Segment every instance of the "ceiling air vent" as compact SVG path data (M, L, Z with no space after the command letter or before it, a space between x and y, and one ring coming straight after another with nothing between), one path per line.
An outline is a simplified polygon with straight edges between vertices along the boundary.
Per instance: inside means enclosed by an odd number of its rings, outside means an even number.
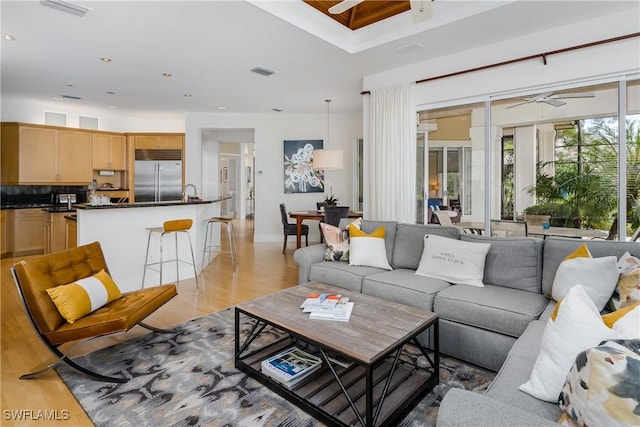
M45 6L53 8L57 10L61 11L81 17L85 16L89 11L90 9L73 3L62 0L41 0L40 3Z
M259 74L263 76L270 76L276 73L276 71L264 67L258 66L257 66L249 70L252 72Z
M77 96L70 95L66 95L62 94L62 98L78 100L81 100L81 97Z

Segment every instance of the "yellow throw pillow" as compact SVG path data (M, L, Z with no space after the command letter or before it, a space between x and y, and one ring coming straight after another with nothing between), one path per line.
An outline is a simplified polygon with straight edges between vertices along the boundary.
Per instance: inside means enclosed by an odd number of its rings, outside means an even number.
M584 243L572 253L565 257L556 270L551 292L552 298L556 301L560 301L567 293L569 289L578 284L582 285L599 310L603 310L612 295L619 277L619 273L617 265L617 258L614 256L610 256L595 258L592 257L586 245Z
M615 311L611 313L602 316L604 323L611 329L617 321L640 305L640 302L637 303Z
M387 258L385 242L385 228L382 226L369 234L359 229L355 224L351 223L349 227L350 245L349 264L356 266L366 266L379 268L387 270L392 270Z
M85 278L69 284L56 286L46 290L62 317L66 319L68 323L73 324L76 320L121 297L121 291L109 275L109 274L103 270L90 277Z
M573 252L565 257L564 260L567 260L577 258L592 258L592 256L586 244L584 243Z

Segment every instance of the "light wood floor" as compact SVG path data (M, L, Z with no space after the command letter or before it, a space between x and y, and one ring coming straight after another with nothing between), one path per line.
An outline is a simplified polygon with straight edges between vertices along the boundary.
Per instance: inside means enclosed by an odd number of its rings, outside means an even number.
M0 345L1 355L1 413L0 426L92 426L90 420L54 370L50 370L36 379L18 380L20 375L31 371L36 367L55 359L34 332L25 314L8 267L19 259L3 259L1 263L1 341ZM253 298L297 284L297 267L293 259L296 238L290 238L286 254L282 254L282 243L252 243L253 222L249 220L234 221L240 263L238 271L234 276L228 248L223 241L223 251L203 272L204 291L201 281L200 291L196 292L194 279L181 281L178 285L178 296L146 319L150 325L164 327L222 309ZM149 332L137 326L127 333L112 337L106 337L71 349L70 353L74 355L82 354ZM10 416L13 411L32 411L32 418L36 418L38 411L48 411L61 418L67 410L68 419L56 421L31 420L13 421Z

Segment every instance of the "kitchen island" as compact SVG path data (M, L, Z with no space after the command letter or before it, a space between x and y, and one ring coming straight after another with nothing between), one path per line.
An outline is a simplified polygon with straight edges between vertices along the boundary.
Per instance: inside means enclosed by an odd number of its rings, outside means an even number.
M220 210L219 203L231 197L220 197L211 199L185 202L176 201L166 202L147 202L128 204L115 204L95 206L87 204L76 204L77 222L77 244L82 245L96 241L100 241L110 273L123 292L141 289L148 235L147 227L161 227L165 221L176 219L193 219L193 225L189 232L193 246L198 274L201 271L206 222L210 217L218 215ZM174 236L164 239L163 247L164 259L175 259L175 243ZM163 282L171 283L176 281L176 268L174 262L164 264L163 275ZM178 235L178 250L181 258L190 262L191 256L187 239ZM159 237L155 235L151 238L150 259L154 262L159 260ZM193 278L193 267L180 261L179 266L180 279ZM145 280L145 286L154 286L159 284L159 273L148 269ZM215 230L212 237L214 244L219 243L219 230Z

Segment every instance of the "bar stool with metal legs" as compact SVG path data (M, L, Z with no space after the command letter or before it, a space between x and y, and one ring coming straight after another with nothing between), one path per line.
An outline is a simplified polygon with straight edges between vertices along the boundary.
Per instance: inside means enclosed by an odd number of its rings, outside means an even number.
M142 288L144 288L145 280L147 269L159 272L160 278L160 285L162 285L162 268L164 263L174 261L176 262L176 281L179 282L179 262L181 262L192 265L196 282L196 288L198 288L198 275L196 269L195 259L192 242L188 231L191 227L193 223L193 219L178 219L174 220L165 221L162 227L151 227L147 228L149 233L142 281ZM190 249L192 262L180 259L178 248L178 233L183 233L187 235ZM169 234L174 234L175 240L175 259L163 260L163 237ZM155 233L159 233L159 262L149 262L149 252L151 236ZM158 269L152 267L159 265Z
M203 253L202 269L206 267L205 260L208 259L210 263L210 253L215 252L212 248L218 247L220 245L211 245L211 234L214 224L226 224L232 261L234 272L236 271L239 262L238 261L237 249L234 231L232 221L234 217L232 216L215 216L217 217L212 217L207 220Z

